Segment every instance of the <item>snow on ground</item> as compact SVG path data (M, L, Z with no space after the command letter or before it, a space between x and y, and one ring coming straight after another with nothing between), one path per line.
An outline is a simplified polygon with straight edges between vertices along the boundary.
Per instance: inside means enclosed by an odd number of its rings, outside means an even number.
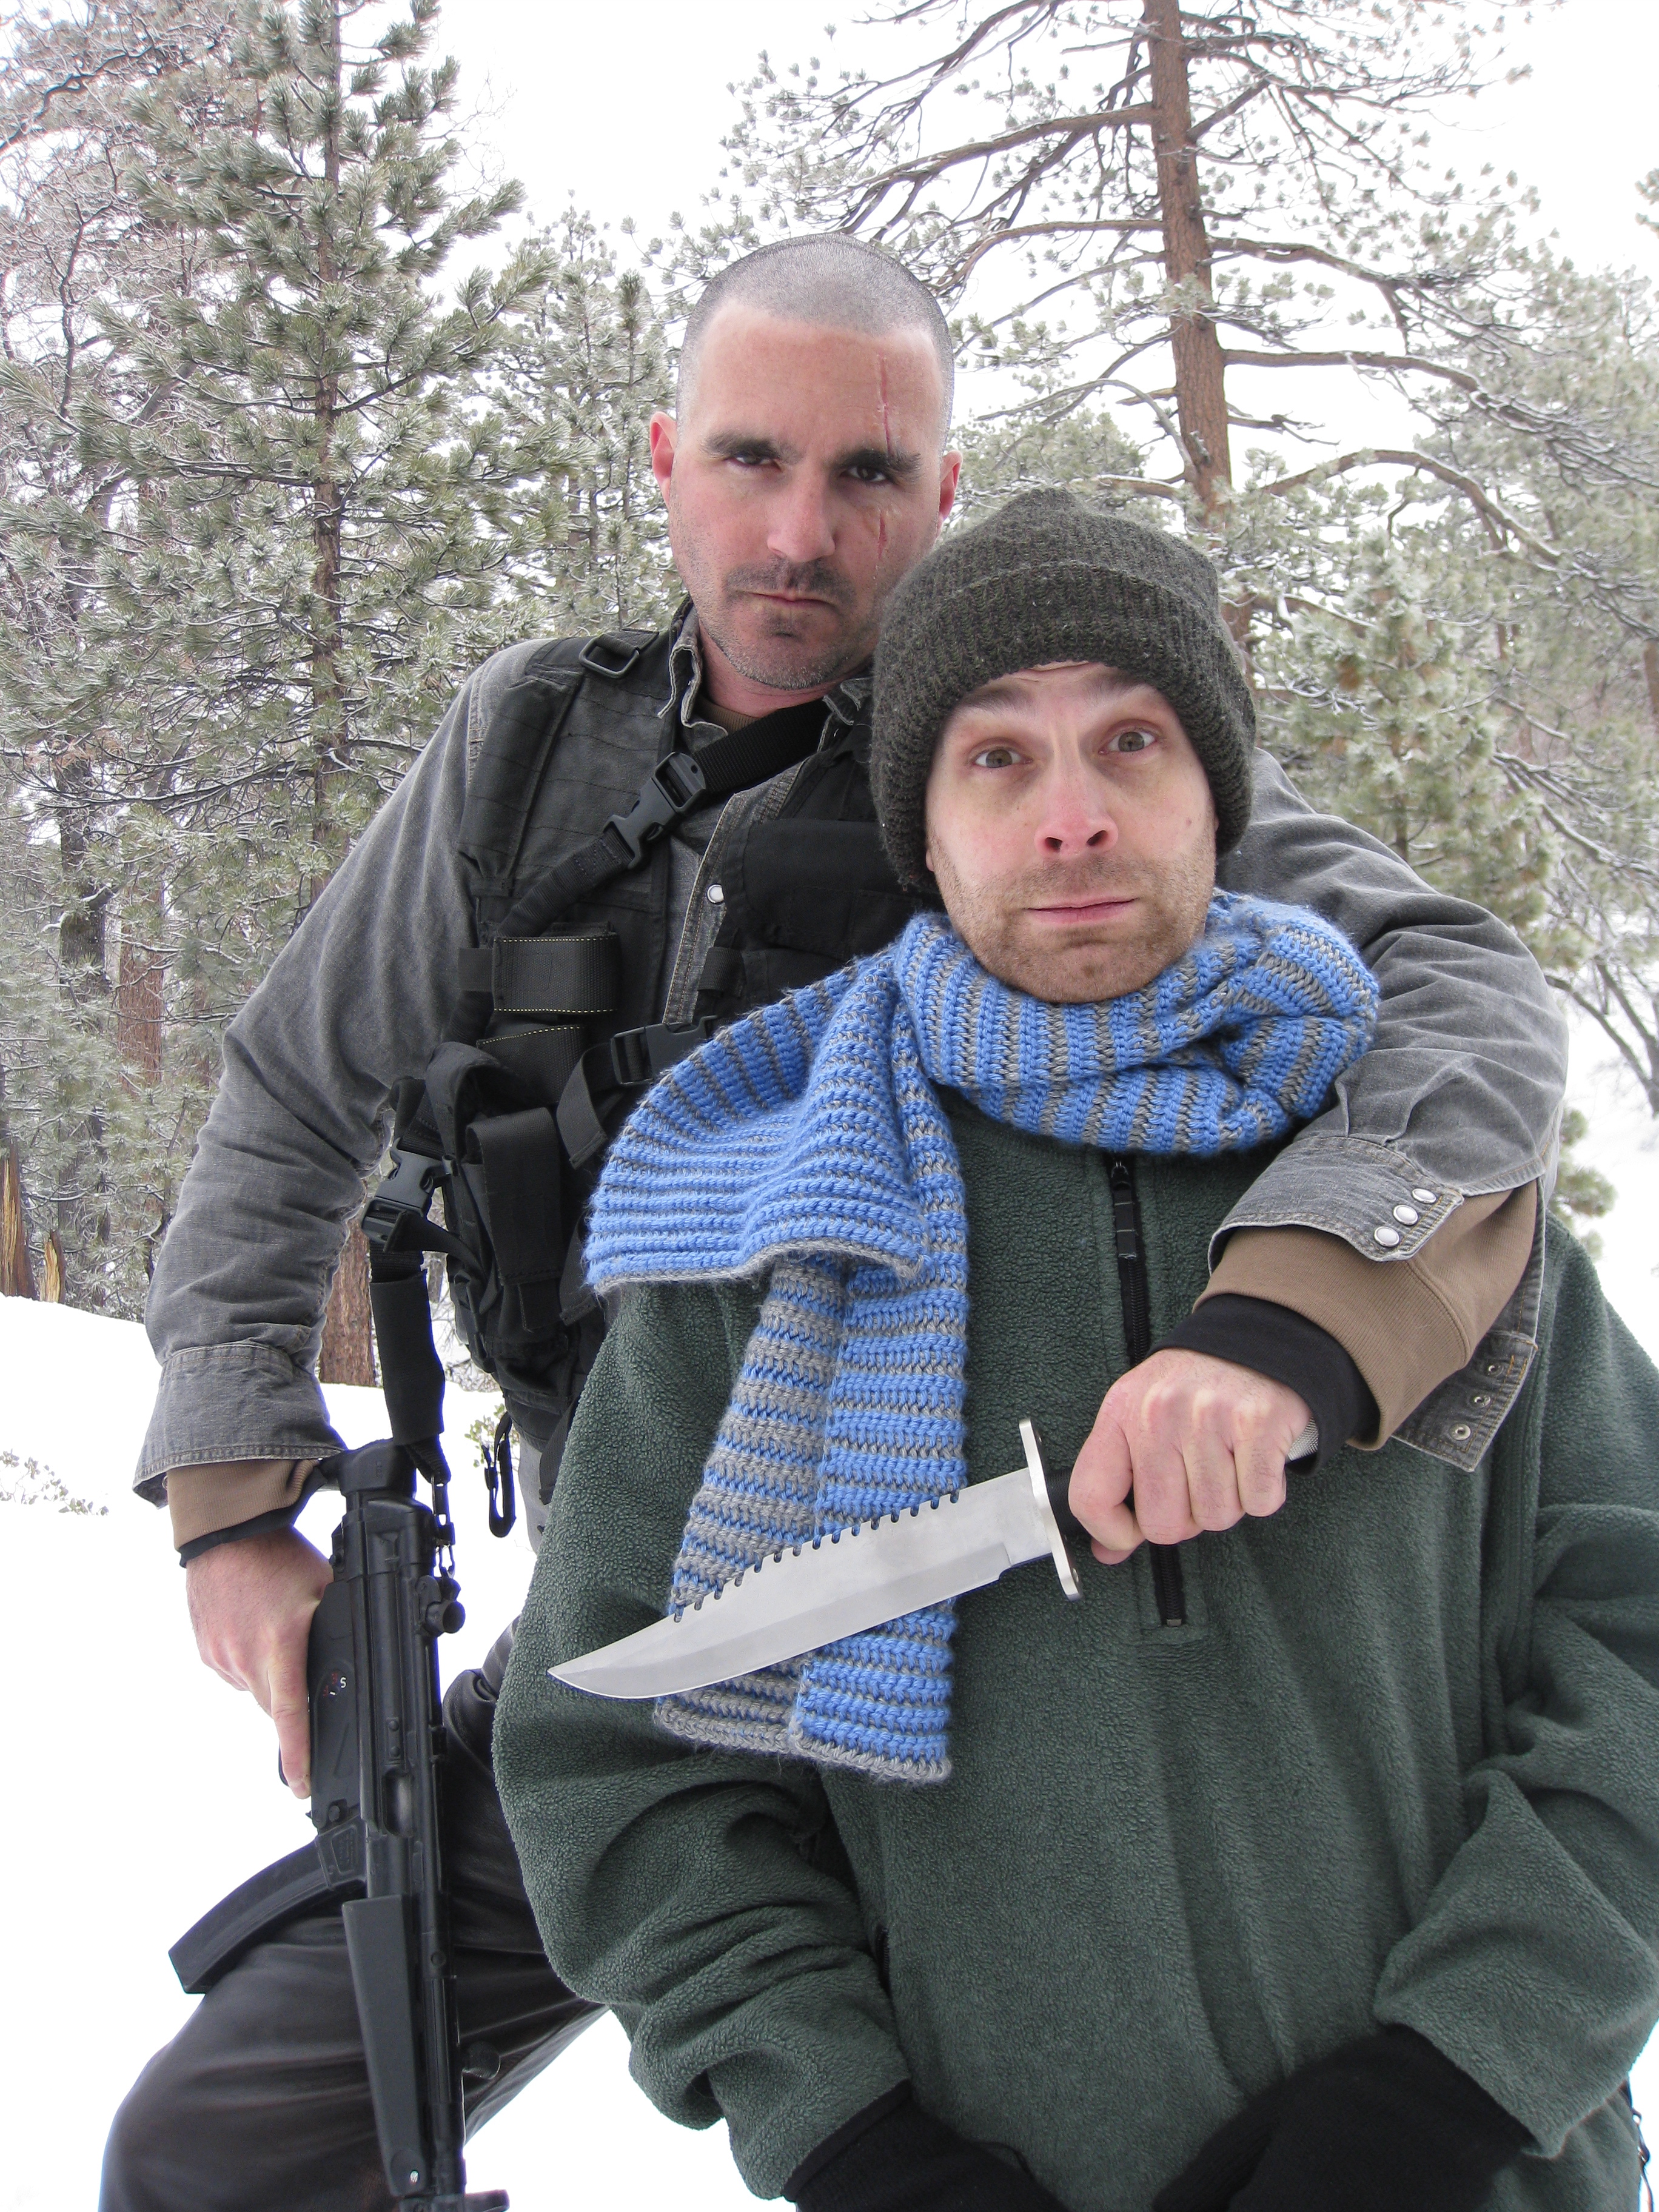
M107 2120L137 2070L189 2012L167 1960L167 1946L225 1890L311 1835L302 1810L277 1784L269 1726L198 1663L163 1516L131 1498L128 1486L154 1393L155 1366L140 1328L81 1313L0 1300L0 1453L37 1461L101 1513L59 1512L50 1501L0 1504L5 1598L0 1648L12 1717L11 1776L0 1884L7 1911L0 2078L22 2087L9 2136L0 2212L93 2206ZM631 2212L653 2203L696 2212L752 2204L731 2164L723 2129L691 2136L659 2117L628 2077L626 2040L609 2020L592 2030L474 2141L468 2162L472 2185L509 2188L516 2212ZM1598 1032L1576 1030L1572 1093L1592 1122L1588 1154L1619 1188L1619 1205L1602 1230L1607 1292L1650 1352L1659 1358L1659 1130L1613 1066ZM447 1404L468 1626L443 1646L446 1674L477 1660L520 1602L530 1565L521 1536L492 1543L468 1428L490 1402L450 1390ZM334 1388L328 1394L334 1424L351 1444L383 1432L379 1393ZM1659 2117L1659 2039L1637 2069L1636 2099ZM324 1548L337 1506L319 1498L303 1525ZM24 1469L0 1462L0 1492L19 1489Z
M0 1452L34 1460L103 1513L60 1512L50 1502L0 1504L0 1571L5 1583L0 1675L10 1686L11 1780L0 1858L0 1894L7 1902L0 2021L0 2076L14 2089L0 2212L94 2207L108 2119L143 2064L191 2011L167 1960L167 1947L228 1889L313 1834L303 1809L279 1784L269 1723L198 1662L164 1516L131 1497L130 1482L155 1392L155 1364L140 1328L63 1309L0 1299ZM661 2117L629 2079L626 2039L607 2017L473 2141L468 2160L472 2186L508 2188L515 2212L634 2212L652 2203L710 2212L754 2205L732 2165L724 2128L693 2135ZM521 1603L532 1563L521 1534L496 1543L487 1534L482 1478L465 1431L495 1401L451 1390L446 1398L466 1626L441 1645L445 1677L478 1660ZM350 1445L385 1433L379 1392L333 1387L327 1393L333 1424ZM301 1526L325 1550L338 1500L316 1498ZM0 1492L21 1487L25 1468L0 1462Z

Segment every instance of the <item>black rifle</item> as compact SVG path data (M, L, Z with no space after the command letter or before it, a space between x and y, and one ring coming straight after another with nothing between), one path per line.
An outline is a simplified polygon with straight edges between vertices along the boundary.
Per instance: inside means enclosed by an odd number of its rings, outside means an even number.
M493 2212L508 2203L501 2191L465 2194L462 2087L440 1828L443 1739L435 1643L465 1620L449 1554L453 1540L443 1480L434 1480L431 1507L416 1498L416 1458L407 1446L385 1441L324 1461L318 1473L341 1492L345 1509L331 1547L334 1575L313 1619L308 1652L313 1757L311 1814L324 1867L345 1878L360 1872L367 1892L341 1908L383 2161L391 2194L411 2212Z
M465 2193L462 2071L492 2076L499 2062L488 2049L459 2050L441 1836L443 1738L435 1641L463 1626L447 1497L449 1474L440 1444L444 1375L434 1346L422 1250L455 1243L424 1218L436 1171L403 1154L364 1218L371 1253L371 1301L392 1438L319 1461L307 1488L337 1487L345 1509L332 1540L332 1576L312 1621L307 1655L314 1843L241 1885L179 1941L169 1955L187 1993L208 1990L249 1947L296 1916L339 1898L387 2187L404 2212L506 2212L505 2192ZM485 1461L491 1532L505 1535L514 1522L512 1462L504 1419ZM430 1507L416 1498L416 1470L431 1486Z

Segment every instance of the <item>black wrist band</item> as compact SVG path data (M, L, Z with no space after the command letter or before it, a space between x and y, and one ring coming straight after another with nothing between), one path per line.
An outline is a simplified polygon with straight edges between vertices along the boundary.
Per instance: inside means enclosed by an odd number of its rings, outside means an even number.
M1244 1366L1296 1392L1305 1401L1319 1429L1319 1443L1313 1462L1297 1462L1309 1472L1322 1465L1353 1436L1371 1433L1379 1418L1375 1399L1349 1353L1328 1331L1288 1308L1255 1297L1224 1292L1202 1301L1157 1347L1187 1349Z
M275 1531L291 1529L304 1501L303 1497L293 1505L275 1509L237 1524L206 1534L179 1547L179 1560L181 1569L205 1553L222 1545L248 1540Z

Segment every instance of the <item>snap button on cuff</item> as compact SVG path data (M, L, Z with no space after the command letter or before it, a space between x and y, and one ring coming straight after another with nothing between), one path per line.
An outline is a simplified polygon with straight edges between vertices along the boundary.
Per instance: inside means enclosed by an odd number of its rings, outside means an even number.
M1420 1188L1413 1189L1412 1195L1421 1205L1431 1205L1437 1202L1437 1195L1434 1191L1426 1188Z
M1472 1429L1469 1424L1456 1424L1452 1428L1450 1433L1454 1439L1460 1442L1467 1441L1472 1434Z
M1374 1240L1378 1245L1387 1248L1397 1247L1401 1241L1399 1231L1385 1224L1374 1227L1372 1233Z
M1413 1206L1402 1203L1395 1206L1392 1210L1395 1220L1408 1225L1416 1224L1419 1218L1418 1210Z

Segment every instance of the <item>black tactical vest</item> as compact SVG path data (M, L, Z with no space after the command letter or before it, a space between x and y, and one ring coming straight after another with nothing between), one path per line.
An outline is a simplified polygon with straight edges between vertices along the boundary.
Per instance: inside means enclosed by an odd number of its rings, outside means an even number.
M647 1083L722 1023L889 943L915 908L882 852L868 781L868 682L854 678L827 695L819 716L770 717L745 732L695 757L726 761L726 796L676 942L670 943L670 826L688 781L679 714L666 714L672 635L619 633L542 647L499 705L471 759L459 849L475 907L479 949L463 953L456 1019L422 1082L402 1087L396 1138L398 1167L380 1198L441 1193L450 1283L458 1322L474 1358L498 1378L520 1437L538 1455L544 1504L573 1407L603 1336L604 1318L581 1279L580 1224L609 1138ZM745 772L781 742L803 757L753 782Z

